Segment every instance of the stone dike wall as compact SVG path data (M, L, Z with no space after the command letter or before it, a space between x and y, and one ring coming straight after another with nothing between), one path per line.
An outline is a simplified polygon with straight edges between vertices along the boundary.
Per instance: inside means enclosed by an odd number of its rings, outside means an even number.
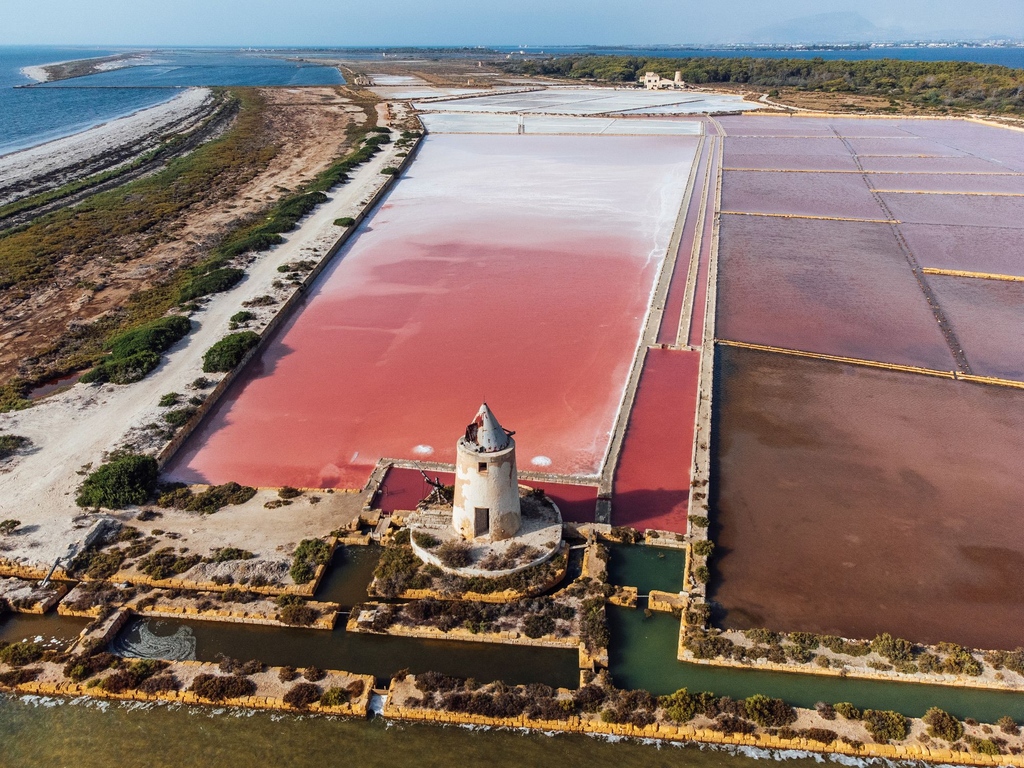
M317 683L324 689L335 686L340 687L357 680L363 681L363 691L359 696L340 706L326 707L317 702L305 708L294 707L283 700L284 690L300 680L289 683L279 683L276 678L281 668L270 668L265 672L250 677L257 683L257 692L251 696L213 701L202 698L188 690L169 691L150 693L134 690L114 693L88 681L78 682L65 678L59 665L45 662L31 666L43 668L43 679L11 686L0 685L0 689L22 694L68 696L87 696L100 699L141 702L162 702L223 707L228 706L254 709L327 714L352 717L367 717L374 681L372 676L355 674L343 671L328 671L325 678ZM163 674L174 674L185 687L201 674L223 675L217 664L193 661L177 661L169 664Z
M694 742L740 747L752 747L776 750L796 750L861 758L878 758L888 760L910 761L914 760L932 763L986 766L1011 766L1024 767L1024 755L990 755L941 749L918 744L902 745L867 743L856 746L838 741L827 745L802 738L786 739L764 733L754 734L729 734L705 728L661 722L642 727L626 724L606 723L594 716L571 716L563 720L534 720L523 716L502 718L415 707L404 707L396 703L396 685L393 680L382 715L389 719L460 725L497 727L534 730L547 733L558 732L621 737L679 743Z
M489 643L567 649L577 649L580 644L579 638L570 636L561 638L550 635L532 638L516 631L486 632L473 632L462 627L457 627L447 631L431 626L423 626L413 627L397 624L392 625L382 632L377 632L360 623L353 612L346 625L346 631L367 634L380 634L438 640L448 640L466 642ZM369 610L380 604L368 603L362 607Z

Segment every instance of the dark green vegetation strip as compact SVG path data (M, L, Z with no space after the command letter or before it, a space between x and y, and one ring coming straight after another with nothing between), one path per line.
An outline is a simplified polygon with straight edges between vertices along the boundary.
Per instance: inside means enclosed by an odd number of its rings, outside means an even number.
M44 216L22 228L0 233L0 290L18 291L27 298L33 289L54 280L60 261L73 257L78 264L110 253L116 238L133 237L140 242L138 254L160 241L153 231L207 198L218 182L242 183L258 174L279 151L262 126L267 104L255 89L231 89L229 97L239 103L238 117L230 130L223 136L174 161L157 174L93 196L79 205ZM163 282L135 293L126 304L97 322L74 329L37 357L39 372L29 381L17 379L0 384L0 413L29 406L26 396L32 384L95 364L101 357L111 337L164 316L173 307L234 286L245 274L230 262L240 255L270 247L282 241L281 234L294 229L298 221L326 199L325 193L348 178L348 173L377 153L390 136L354 122L349 129L349 138L357 148L336 161L300 190L281 199L261 214L236 223L202 262L173 271ZM372 121L372 105L352 96ZM132 253L117 254L119 260L131 259Z
M188 318L178 315L174 315L150 322L114 337L105 347L111 353L80 378L83 383L98 382L111 382L117 384L127 384L141 379L159 364L161 354L190 332L192 323Z
M649 71L670 78L679 70L686 82L698 84L731 83L764 87L792 87L812 91L855 93L904 100L923 107L1013 113L1024 113L1024 70L967 62L929 62L888 59L866 61L707 57L674 59L616 56L566 56L537 61L516 62L505 65L507 70L530 75L550 75L579 79L594 79L617 82L636 81Z
M152 457L128 454L113 459L90 474L80 487L76 502L81 507L104 507L110 509L121 509L127 506L145 503L156 489L158 473L156 461Z

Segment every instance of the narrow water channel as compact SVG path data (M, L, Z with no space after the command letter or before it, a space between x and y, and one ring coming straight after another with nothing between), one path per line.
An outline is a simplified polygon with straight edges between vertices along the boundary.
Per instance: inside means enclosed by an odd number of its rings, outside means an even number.
M607 606L611 632L610 665L614 684L624 688L642 688L662 696L684 687L691 691L710 691L735 698L744 698L757 693L781 698L798 707L813 707L817 701L831 702L849 701L861 708L891 709L909 716L922 716L931 706L937 706L961 718L972 717L982 722L993 722L1006 714L1019 721L1024 719L1024 694L1020 693L901 683L893 683L813 675L715 667L680 662L676 658L679 620L665 613L645 617L644 611Z
M608 578L610 583L616 585L637 587L640 595L646 595L652 590L658 590L677 594L683 587L683 573L685 565L685 554L684 550L661 547L609 544Z

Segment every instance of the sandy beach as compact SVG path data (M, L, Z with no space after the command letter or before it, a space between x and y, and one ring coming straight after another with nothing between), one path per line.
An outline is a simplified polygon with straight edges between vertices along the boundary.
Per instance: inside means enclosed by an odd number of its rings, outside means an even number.
M209 88L190 88L163 103L93 127L79 133L5 155L0 156L0 204L64 183L63 172L83 165L93 158L126 150L142 152L159 143L161 137L172 132L184 133L194 128L206 115L214 99Z

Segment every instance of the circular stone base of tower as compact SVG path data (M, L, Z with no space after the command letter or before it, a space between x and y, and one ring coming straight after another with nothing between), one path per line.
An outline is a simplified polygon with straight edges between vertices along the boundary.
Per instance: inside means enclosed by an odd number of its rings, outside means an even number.
M423 505L407 519L412 549L420 559L447 572L467 577L498 578L530 569L547 562L560 551L562 539L562 522L559 507L546 496L537 494L527 486L520 486L521 526L515 537L493 542L488 535L466 541L452 526L452 505Z

